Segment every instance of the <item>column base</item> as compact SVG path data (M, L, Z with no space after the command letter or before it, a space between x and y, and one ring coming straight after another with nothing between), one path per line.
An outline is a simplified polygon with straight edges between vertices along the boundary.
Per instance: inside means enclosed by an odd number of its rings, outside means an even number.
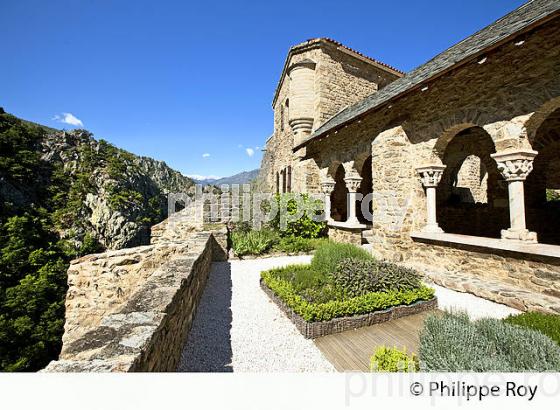
M526 243L538 243L537 238L537 232L532 232L526 229L518 230L513 230L509 229L501 230L501 238L505 240L511 240L520 241Z
M434 224L436 225L426 225L421 231L421 232L428 233L444 233L443 229L440 228L438 224Z

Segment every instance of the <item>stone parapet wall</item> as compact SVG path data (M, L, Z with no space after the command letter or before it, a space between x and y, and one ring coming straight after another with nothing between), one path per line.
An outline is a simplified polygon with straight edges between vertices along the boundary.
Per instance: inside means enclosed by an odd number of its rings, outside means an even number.
M405 259L407 265L436 278L436 283L458 290L470 292L479 296L499 302L521 310L536 310L560 313L560 260L555 258L505 251L497 249L487 250L470 246L447 244L443 245L432 243L415 242L410 252ZM465 287L463 282L489 284L485 287L472 285ZM460 280L451 280L454 278L463 278Z
M349 228L329 226L328 233L328 238L336 242L346 243L353 244L359 246L362 244L362 233L363 229L359 228Z
M71 266L69 274L69 288L66 305L66 321L62 352L58 360L50 363L44 371L51 372L99 372L175 371L179 361L182 347L191 324L213 260L225 260L227 256L227 231L223 229L212 232L192 232L185 240L163 241L153 245L88 256L74 262Z

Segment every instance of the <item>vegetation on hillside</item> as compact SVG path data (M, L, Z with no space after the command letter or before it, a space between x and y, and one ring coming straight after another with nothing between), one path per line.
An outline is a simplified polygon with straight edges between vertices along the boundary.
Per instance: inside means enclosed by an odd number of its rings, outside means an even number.
M91 226L85 200L88 194L98 195L106 200L111 209L122 212L125 217L141 225L147 226L164 218L165 198L156 183L146 186L141 183L143 175L135 156L104 141L95 141L87 131L77 131L68 134L60 132L53 136L53 130L19 119L0 110L0 371L37 371L59 355L64 321L64 301L66 290L66 273L70 259L87 254L102 251L103 247Z

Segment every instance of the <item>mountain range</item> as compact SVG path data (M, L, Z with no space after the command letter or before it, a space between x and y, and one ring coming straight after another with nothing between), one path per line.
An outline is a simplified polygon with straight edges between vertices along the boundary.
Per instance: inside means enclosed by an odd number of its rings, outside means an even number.
M225 184L229 185L234 184L249 184L257 178L260 169L253 169L255 170L241 172L232 176L217 178L193 179L196 184L205 185L212 185L219 186Z

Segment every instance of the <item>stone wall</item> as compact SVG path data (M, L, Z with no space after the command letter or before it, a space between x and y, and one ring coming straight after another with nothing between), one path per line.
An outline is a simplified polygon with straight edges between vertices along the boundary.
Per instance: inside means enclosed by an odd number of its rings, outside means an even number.
M425 273L439 284L459 291L472 293L521 310L535 310L550 313L560 313L560 259L495 249L491 250L469 246L447 243L443 244L415 242L405 263Z
M531 138L536 132L538 122L528 121L560 98L560 21L557 19L524 37L521 43L513 40L496 49L479 65L477 60L470 62L433 82L427 89L417 90L374 111L325 138L311 142L305 148L307 158L313 158L320 169L334 169L333 164L351 164L359 157L371 154L374 203L373 233L378 255L396 261L406 259L413 244L409 234L422 228L426 220L426 206L425 193L415 169L420 165L444 159L447 147L457 134L474 126L487 133L496 152L509 148L530 147ZM497 174L495 161L486 167L489 174ZM500 188L498 200L507 199L504 183ZM437 189L438 193L445 188L441 182ZM507 203L496 203L507 208Z
M157 244L84 257L72 263L69 271L65 331L60 359L50 363L45 372L70 372L115 371L122 372L145 371L175 371L180 358L181 351L205 285L212 260L227 260L227 230L206 231L191 231L181 239L163 239L166 235L158 235Z
M538 132L542 125L560 106L560 18L556 18L519 38L511 39L480 58L474 58L424 86L373 110L341 128L307 144L304 159L313 159L320 170L334 178L333 171L341 164L357 171L356 162L368 154L372 156L373 224L370 238L375 256L397 262L416 263L439 269L441 277L461 273L474 279L485 278L503 286L525 289L535 295L547 296L548 307L557 305L560 267L553 260L534 260L527 255L505 256L498 251L481 252L449 245L421 244L413 242L412 235L426 226L426 194L416 170L421 164L448 164L447 174L437 187L439 217L448 218L445 230L498 237L500 228L509 228L507 186L490 154L510 149L532 149L543 151ZM454 173L469 154L480 158L488 175L486 199L480 190L473 196L488 201L487 206L457 206L448 201L448 193L453 193ZM537 209L529 203L536 196L528 192L527 224L532 230L547 223L553 227L559 219L558 208ZM556 236L548 229L545 240L556 241ZM528 190L531 184L530 174L527 184ZM479 230L470 233L466 228ZM534 165L539 166L538 155ZM546 149L550 149L551 143L547 142Z
M306 90L311 94L312 104L314 112L312 130L319 128L326 121L344 108L358 101L382 88L399 77L399 73L391 69L385 69L369 60L354 53L347 53L345 48L327 40L317 39L294 47L288 56L287 67L309 60L315 63L315 77L313 89ZM259 189L274 192L276 187L276 173L289 166L292 166L292 191L297 192L319 192L319 170L314 160L300 158L302 154L291 151L297 142L297 138L288 122L288 118L297 118L299 114L293 110L298 108L289 103L290 89L292 80L289 75L284 75L280 81L273 106L274 114L274 133L266 143L259 179Z
M362 229L356 229L350 228L329 226L328 233L328 238L336 242L347 243L353 244L359 246L362 244Z

